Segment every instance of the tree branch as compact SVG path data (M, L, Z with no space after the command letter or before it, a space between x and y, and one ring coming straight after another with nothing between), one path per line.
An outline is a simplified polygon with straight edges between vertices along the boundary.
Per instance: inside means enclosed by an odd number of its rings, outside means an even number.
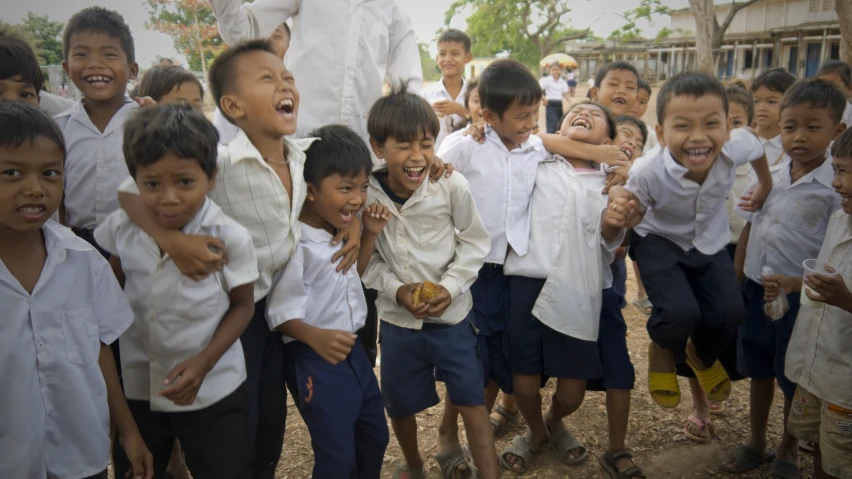
M762 0L748 0L741 3L734 1L731 2L731 8L722 23L723 24L719 24L714 12L714 20L716 31L721 32L722 36L726 32L738 12L747 7Z

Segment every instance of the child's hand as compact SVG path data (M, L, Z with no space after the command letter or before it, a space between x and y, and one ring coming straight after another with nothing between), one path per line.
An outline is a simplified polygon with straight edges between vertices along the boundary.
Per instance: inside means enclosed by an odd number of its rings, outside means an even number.
M311 337L308 344L311 348L325 360L332 365L336 365L345 360L348 356L357 339L357 335L345 331L337 330L333 330L317 329Z
M445 163L439 158L435 155L432 165L430 169L430 181L434 183L441 179L441 176L450 177L454 170L452 164Z
M619 260L626 257L627 252L627 248L622 246L620 246L615 250L614 259Z
M595 161L613 166L622 165L625 161L629 166L630 162L630 158L623 152L619 146L615 145L600 145L596 147L600 150L598 157Z
M759 182L753 190L745 193L741 197L742 202L738 205L745 211L750 212L755 212L761 209L772 187L766 188L761 184Z
M443 100L436 102L432 105L437 114L444 116L451 114L455 114L461 116L465 116L466 113L463 105L453 100Z
M149 96L143 97L136 97L133 99L139 106L144 108L147 107L153 107L157 106L157 102Z
M337 267L336 271L346 273L352 266L357 261L360 251L361 223L356 220L352 220L348 226L340 230L336 236L332 240L331 245L335 246L342 241L344 243L340 250L335 254L330 262L335 263L342 257L343 259Z
M613 186L623 186L627 183L629 168L629 164L627 167L621 166L616 169L616 170L609 173L605 181L605 186L602 192L604 194L608 194L610 190Z
M364 232L375 236L379 234L390 219L391 214L386 206L376 203L374 203L365 208L362 214L362 220L364 228Z
M128 471L125 477L135 479L152 479L154 474L153 469L153 456L146 446L137 428L135 428L131 432L119 435L119 442L127 458L131 464L131 470Z
M477 123L472 123L463 133L464 136L469 136L476 141L482 145L485 141L485 128L486 124L483 122L479 122Z
M412 298L414 290L418 287L423 287L422 283L411 283L413 284L402 285L397 291L396 298L397 304L411 312L416 319L423 319L428 316L429 304L425 302L416 307L413 304Z
M164 382L165 388L160 391L159 395L172 401L175 405L182 406L188 406L193 404L199 389L206 375L212 367L203 353L192 357L182 362L176 366L168 373Z
M440 292L436 297L425 301L429 308L426 314L428 317L439 318L443 315L446 309L450 306L452 299L450 294L447 289L436 282L436 285Z
M619 186L615 186L610 189L609 196L609 202L604 217L604 221L611 226L619 228L629 228L635 218L638 207L636 201L628 191Z
M167 244L161 244L162 249L170 256L182 274L196 281L206 278L209 274L221 271L227 263L227 258L224 253L225 246L221 239L212 236L192 235L179 235Z
M848 288L843 278L838 274L831 276L819 273L813 274L808 274L804 282L812 290L817 294L813 294L806 290L805 293L811 300L825 303L848 311L852 310L852 293ZM827 265L826 268L830 273L837 273L834 269Z
M763 276L764 298L764 302L769 302L775 299L783 290L783 294L787 295L801 290L801 285L802 281L800 277L787 276L778 274L774 275L768 276Z

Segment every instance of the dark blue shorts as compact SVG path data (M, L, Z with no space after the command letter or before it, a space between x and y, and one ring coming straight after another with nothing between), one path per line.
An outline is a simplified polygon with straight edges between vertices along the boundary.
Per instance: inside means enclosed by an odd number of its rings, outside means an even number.
M482 368L477 347L476 336L469 317L456 325L424 324L421 330L404 328L382 321L380 326L382 362L381 375L381 387L388 416L392 418L410 417L440 402L435 387L435 376L438 372L446 386L451 403L458 406L476 406L485 404L482 383Z
M627 306L625 296L626 298L626 291L627 271L625 258L620 258L612 262L610 266L613 277L612 289L619 295L617 304L620 310Z
M506 326L508 314L509 280L503 273L502 265L498 265L486 263L480 270L477 279L471 287L473 303L473 311L472 321L478 330L477 342L483 369L483 387L487 387L490 381L494 380L504 393L512 393L512 382L509 358L509 341Z
M599 336L597 341L604 377L591 380L587 383L587 390L603 391L608 389L619 390L630 390L634 388L635 378L635 371L629 355L626 339L627 327L619 305L619 299L623 297L612 288L603 289Z
M740 326L737 349L738 369L741 374L752 379L777 379L786 399L791 400L797 386L785 376L785 357L800 305L800 293L792 293L786 296L791 307L783 318L773 321L766 317L763 311L764 303L764 287L750 280L745 280L743 290L746 300L746 314L744 323Z
M546 280L542 279L511 276L510 281L509 332L510 346L511 370L514 374L525 375L539 375L555 378L586 379L601 377L603 372L596 342L577 339L550 328L532 315L532 309Z

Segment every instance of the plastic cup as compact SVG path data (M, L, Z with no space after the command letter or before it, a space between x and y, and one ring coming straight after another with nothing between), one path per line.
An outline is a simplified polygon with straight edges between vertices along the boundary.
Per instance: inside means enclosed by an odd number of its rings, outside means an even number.
M822 274L830 276L836 276L838 273L829 271L826 267L829 267L836 272L836 267L828 262L817 259L808 259L803 261L803 266L804 270L803 275L803 281L800 300L801 305L806 305L817 308L823 305L824 303L811 300L807 295L805 291L809 291L816 296L817 293L807 286L804 282L808 274Z

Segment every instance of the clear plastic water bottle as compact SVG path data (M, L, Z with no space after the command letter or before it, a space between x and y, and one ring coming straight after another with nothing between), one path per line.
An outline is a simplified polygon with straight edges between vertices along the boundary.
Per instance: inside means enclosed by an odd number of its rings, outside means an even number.
M764 311L765 315L772 320L777 320L783 318L785 314L789 311L789 304L785 292L783 290L771 301L764 304ZM765 277L774 275L774 272L770 266L764 266L762 269L762 276Z

